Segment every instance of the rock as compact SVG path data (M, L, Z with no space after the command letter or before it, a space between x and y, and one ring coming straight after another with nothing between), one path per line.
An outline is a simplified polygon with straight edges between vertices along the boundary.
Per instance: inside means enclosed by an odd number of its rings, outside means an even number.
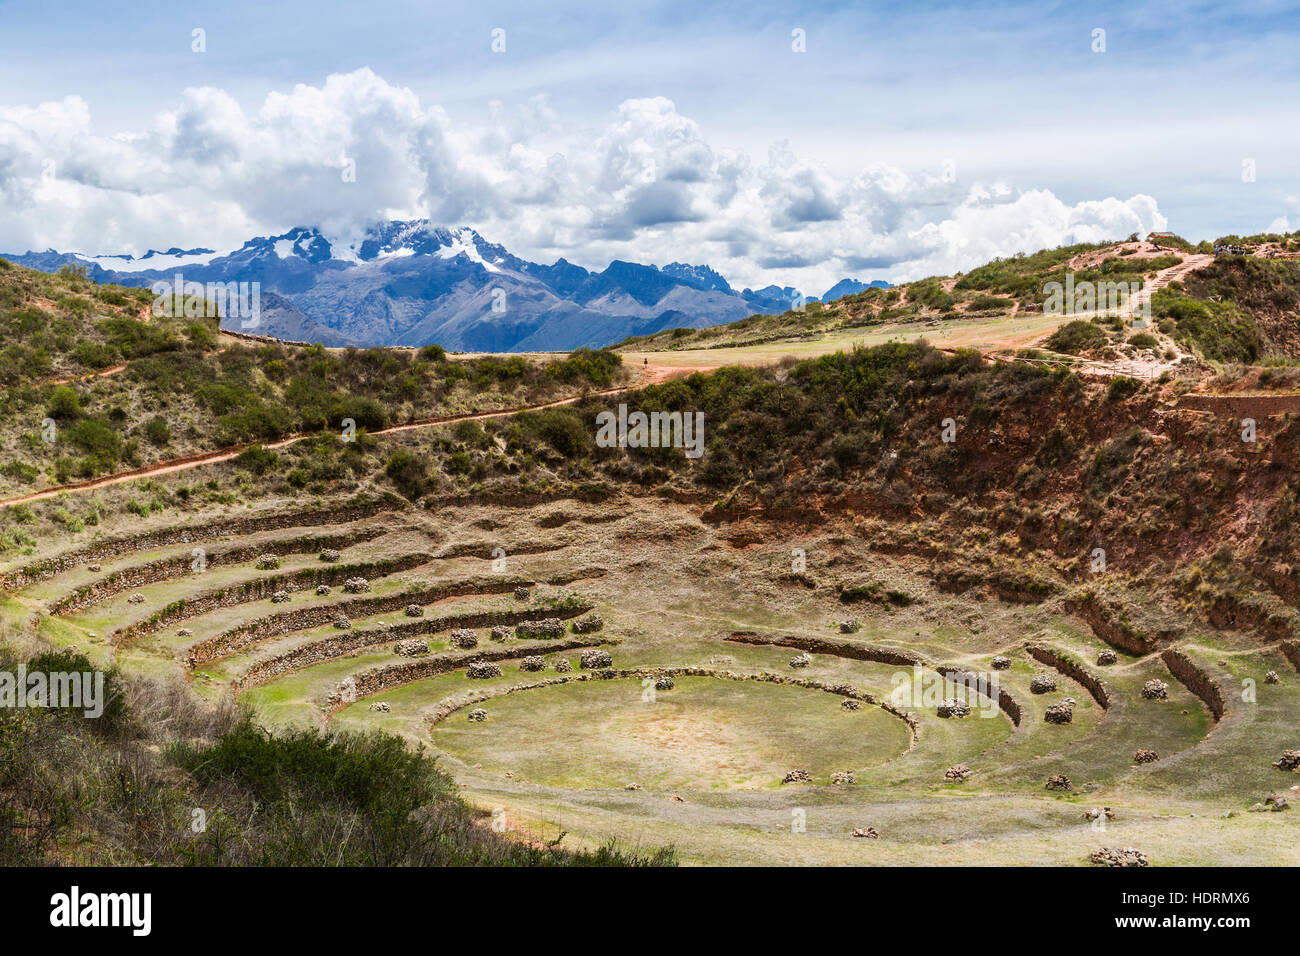
M271 570L280 568L280 561L279 557L273 554L263 554L256 559L255 566L256 570Z
M1274 671L1269 670L1265 676L1265 682L1268 684L1280 684L1280 676Z
M394 644L393 652L401 656L421 656L429 653L429 647L426 641L422 639L408 639L399 641Z
M641 786L636 783L631 783L626 785L624 789L630 791L637 791L641 790Z
M854 773L851 771L834 771L831 776L831 784L853 784L855 781Z
M290 599L289 591L281 589L274 592L271 598L272 603L287 603Z
M128 602L134 604L144 603L146 599L144 595L140 593L134 593L128 598Z
M602 618L595 614L589 614L573 622L573 629L574 633L581 634L598 632L605 626Z
M841 621L838 626L840 633L847 634L857 633L861 626L857 620L850 619L850 620Z
M1114 820L1114 813L1110 807L1095 807L1084 811L1083 815L1085 819L1090 822L1096 821L1103 818L1108 821Z
M338 617L333 622L333 627L337 629L344 630L351 629L352 625L351 621L345 617Z
M339 560L341 556L341 552L335 549L325 548L319 554L319 560L326 562L335 562Z
M408 617L416 618L423 617L425 612L423 606L416 604L408 604L404 610L404 614Z
M1132 847L1125 847L1115 848L1103 847L1092 851L1089 861L1095 865L1111 867L1144 867L1149 866L1149 861L1143 853Z
M1168 700L1168 687L1167 683L1158 679L1151 679L1144 684L1140 695L1145 699L1152 700Z
M526 586L519 586L514 589L514 597L518 600L526 601L530 599L531 593L531 589Z
M474 661L468 665L466 672L466 676L471 679L486 679L502 676L502 671L499 665L494 662L484 661Z
M554 669L557 673L570 673L572 670L572 664L566 659L561 659L556 662Z
M1279 761L1273 763L1273 767L1283 770L1300 772L1300 750L1286 750Z
M852 698L845 698L841 700L841 708L848 711L857 711L861 710L861 702Z
M321 596L327 595L331 593L331 588L327 585L321 584L316 587L315 591L316 595Z
M472 722L482 722L486 720L488 715L485 709L481 708L473 708L468 714L468 720Z
M177 636L183 637L187 637L192 636L192 630L188 628L180 628L176 632Z
M594 670L602 668L607 668L612 666L612 657L607 651L599 649L590 649L583 652L580 659L580 668L590 670Z
M1068 724L1072 722L1073 712L1073 707L1069 704L1063 702L1050 705L1046 709L1044 716L1045 722L1056 724Z
M662 675L655 678L654 687L657 690L672 690L675 686L674 678L670 675Z
M1265 804L1270 806L1272 811L1283 811L1289 807L1289 802L1287 797L1281 793L1274 793L1265 798Z
M959 764L948 768L945 772L945 779L959 782L963 781L972 775L973 771L964 764Z
M99 573L102 569L100 564L97 563L89 565L89 570L94 573Z
M1057 691L1057 682L1052 676L1044 674L1039 674L1032 678L1030 685L1031 693L1038 695Z
M1099 652L1096 663L1102 666L1107 666L1112 665L1118 662L1118 655L1113 649L1107 648Z
M359 577L348 578L344 583L343 588L346 593L365 593L370 591L370 587L369 583L365 578Z
M372 703L369 708L372 711L382 712L386 713L391 711L389 702L378 702Z
M804 652L790 659L789 664L790 668L804 668L810 665L812 661L810 653Z
M565 626L563 621L557 618L547 618L543 619L520 622L515 629L516 637L536 639L562 636L565 632Z
M992 658L991 663L991 667L995 670L1006 670L1012 668L1012 661L1008 657L999 655Z
M1061 792L1066 792L1072 790L1072 783L1066 775L1061 774L1049 777L1046 784L1046 789Z
M782 784L801 783L812 783L812 779L808 771L801 769L795 769L786 773L782 780Z
M1156 751L1149 749L1138 749L1134 755L1134 761L1139 764L1151 763L1159 760L1159 755Z
M457 628L450 631L450 642L455 646L459 648L466 649L477 647L478 643L478 639L476 634L473 630L464 628Z
M879 834L876 828L869 826L865 828L855 828L852 832L852 836L856 838L879 839Z
M493 641L499 642L504 641L511 636L512 630L509 626L503 625L496 625L491 628L489 638Z
M520 669L529 672L536 672L545 670L547 665L544 657L532 655L524 657L520 662Z
M939 704L937 708L937 715L941 718L961 718L968 717L971 713L971 709L968 703L954 699L946 699Z

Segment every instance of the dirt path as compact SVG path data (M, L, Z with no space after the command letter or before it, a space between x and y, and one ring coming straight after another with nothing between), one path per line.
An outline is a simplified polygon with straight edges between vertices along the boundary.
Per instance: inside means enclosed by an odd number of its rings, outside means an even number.
M144 478L150 478L232 460L255 443L246 443L211 452L206 452L163 461L132 470L51 488L0 501L0 508L44 500L69 492L87 491ZM577 403L582 396L573 396L565 399L492 411L430 418L382 429L368 433L375 437L468 421L478 421L506 417L524 412L541 410ZM703 369L663 366L644 370L635 383L590 393L594 397L616 395L647 384L655 384ZM264 445L267 449L276 450L290 446L310 436L306 434L296 434Z

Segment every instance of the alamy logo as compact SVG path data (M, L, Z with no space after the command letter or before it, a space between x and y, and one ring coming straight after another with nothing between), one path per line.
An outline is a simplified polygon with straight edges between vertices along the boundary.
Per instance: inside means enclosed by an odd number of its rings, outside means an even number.
M1151 294L1144 294L1144 284L1137 282L1118 282L1104 281L1095 283L1088 280L1076 282L1073 273L1066 273L1064 283L1053 281L1044 284L1042 290L1046 298L1043 307L1043 314L1061 316L1105 313L1128 314L1150 321Z
M130 927L136 937L148 936L151 931L151 893L81 893L78 886L73 885L68 893L56 893L51 898L50 926L62 928L91 927Z
M686 458L700 458L704 451L704 412L628 412L626 404L620 403L617 412L603 411L596 416L597 431L596 444L603 448L684 448Z
M97 718L102 715L104 707L104 672L59 672L27 671L25 665L20 664L16 672L0 671L0 707L13 708L40 708L81 709L85 718Z
M182 273L176 273L172 280L159 280L150 287L156 298L151 309L155 317L180 317L193 318L204 317L239 318L243 329L256 328L260 323L260 282L210 282L206 284L185 280Z

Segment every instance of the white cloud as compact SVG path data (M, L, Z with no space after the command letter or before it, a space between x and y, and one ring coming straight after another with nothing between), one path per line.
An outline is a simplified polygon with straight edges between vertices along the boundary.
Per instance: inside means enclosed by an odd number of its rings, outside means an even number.
M142 252L174 245L230 249L248 238L310 224L348 240L377 219L427 217L443 225L467 224L521 256L548 262L560 256L597 269L616 258L663 264L674 260L711 264L737 286L796 285L817 294L844 276L904 279L968 268L995 256L1161 228L1166 222L1148 195L1067 204L1048 191L1001 181L963 184L873 161L848 176L836 175L786 142L775 144L762 164L727 146L711 144L700 126L663 97L626 100L597 131L568 123L540 96L513 107L494 102L479 120L454 122L443 109L365 69L271 94L252 112L219 88L190 88L148 128L98 135L88 105L78 98L0 111L0 195L10 213L0 225L0 249L17 252L48 247L92 253Z

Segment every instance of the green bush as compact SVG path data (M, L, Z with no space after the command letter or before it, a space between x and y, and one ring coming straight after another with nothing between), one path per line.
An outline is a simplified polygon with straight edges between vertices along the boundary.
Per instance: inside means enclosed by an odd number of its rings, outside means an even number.
M1052 351L1068 354L1079 354L1106 346L1108 342L1106 334L1094 323L1083 320L1073 320L1055 331L1046 341L1045 346Z

